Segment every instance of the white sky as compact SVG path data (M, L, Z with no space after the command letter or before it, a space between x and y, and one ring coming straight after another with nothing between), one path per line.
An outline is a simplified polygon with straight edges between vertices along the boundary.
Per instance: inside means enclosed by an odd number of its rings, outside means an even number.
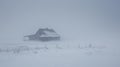
M17 40L21 41L24 35L32 34L36 32L38 28L43 27L49 27L54 29L61 35L64 40L77 40L90 42L103 43L105 42L108 43L112 41L114 44L116 41L116 44L119 43L120 37L120 10L119 6L120 1L118 0L0 0L0 42L6 41L5 42L11 41L15 41Z

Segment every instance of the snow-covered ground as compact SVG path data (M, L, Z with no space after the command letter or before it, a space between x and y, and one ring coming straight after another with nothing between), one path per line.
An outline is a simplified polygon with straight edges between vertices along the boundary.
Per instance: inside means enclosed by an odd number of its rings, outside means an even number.
M14 43L5 43L0 45L0 66L3 67L118 67L120 66L119 61L120 63L120 57L119 59L120 54L119 47L114 47L110 45L101 45L85 43L77 42L63 42L59 41L61 42L32 42Z

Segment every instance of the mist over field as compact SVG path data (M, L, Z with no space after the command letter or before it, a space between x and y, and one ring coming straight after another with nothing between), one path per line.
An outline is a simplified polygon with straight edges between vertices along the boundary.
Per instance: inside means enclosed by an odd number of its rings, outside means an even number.
M118 0L0 0L0 53L0 65L2 67L41 67L39 66L48 67L81 67L79 66L86 67L118 67L120 66L119 61L120 63L120 29L120 9L119 5L120 1ZM27 35L35 34L36 32L39 28L49 28L53 29L61 36L61 40L56 42L57 41L47 42L36 42L24 41L23 37ZM9 57L9 55L5 54L5 55L1 53L7 53L7 50L10 50L10 52L16 52L18 49L23 52L28 50L29 51L38 51L33 53L38 53L38 55L31 54L27 53L21 55L19 54L16 56L13 55ZM37 45L39 49L43 49L40 47L47 47L48 49L44 49L40 52L36 49ZM59 50L59 47L63 48L65 49ZM99 51L94 53L94 50L99 50ZM100 47L104 47L104 49L99 49ZM22 62L25 57L25 63ZM100 51L104 53L99 54ZM18 47L20 46L26 46L24 47ZM91 47L90 43L91 44L92 44L92 49ZM48 46L43 46L45 44ZM82 50L77 50L80 48ZM44 50L48 50L46 51L44 53ZM6 64L7 62L8 66L4 64ZM57 46L56 45L57 43L59 46ZM53 49L52 51L50 50L49 49ZM36 59L32 59L30 58L35 58ZM93 63L91 62L93 59ZM71 58L76 57L73 59ZM8 62L13 61L10 63ZM95 49L93 49L94 46ZM58 58L61 57L61 59ZM93 54L92 56L90 55ZM8 57L7 59L5 58ZM17 58L16 60L14 59ZM49 61L51 60L52 62ZM73 60L74 62L71 61Z

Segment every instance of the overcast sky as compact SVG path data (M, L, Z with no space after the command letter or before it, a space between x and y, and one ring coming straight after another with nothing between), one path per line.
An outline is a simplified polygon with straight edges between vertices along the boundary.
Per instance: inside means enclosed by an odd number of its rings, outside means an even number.
M68 40L68 39L72 40L76 40L94 42L111 42L111 41L115 42L119 42L120 38L120 1L118 0L0 0L0 40L3 41L13 41L19 39L17 40L22 40L23 36L25 35L32 34L37 31L38 28L45 27L53 28L54 29L62 36L63 40Z

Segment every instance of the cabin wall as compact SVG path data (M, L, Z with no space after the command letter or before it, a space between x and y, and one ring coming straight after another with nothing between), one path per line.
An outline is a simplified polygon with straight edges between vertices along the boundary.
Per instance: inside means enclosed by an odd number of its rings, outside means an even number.
M30 38L29 36L29 40L33 40L40 41L49 41L56 40L60 40L60 37L35 37L31 36Z

